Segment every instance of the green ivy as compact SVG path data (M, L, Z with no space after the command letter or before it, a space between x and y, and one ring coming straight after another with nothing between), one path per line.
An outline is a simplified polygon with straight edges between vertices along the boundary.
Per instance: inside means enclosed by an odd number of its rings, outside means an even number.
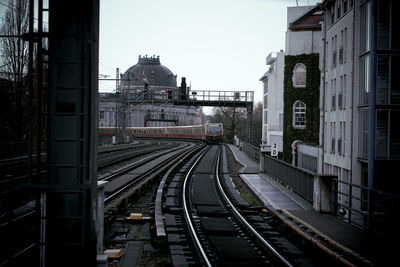
M296 140L300 140L304 143L312 143L317 145L319 141L319 101L320 81L319 58L319 54L304 54L300 55L294 56L291 55L285 56L284 81L284 123L283 136L283 160L290 163L292 162L292 150L291 145ZM302 129L295 129L292 125L292 108L295 101L299 100L302 101L306 104L306 128ZM306 67L306 88L294 88L292 80L293 70L297 63L303 63Z

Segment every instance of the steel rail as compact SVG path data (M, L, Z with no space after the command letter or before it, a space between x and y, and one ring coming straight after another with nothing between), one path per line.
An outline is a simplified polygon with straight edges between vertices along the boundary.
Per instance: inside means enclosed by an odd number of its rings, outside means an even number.
M222 187L219 176L219 171L220 157L221 153L220 151L217 158L216 171L216 179L220 192L224 199L228 204L231 209L235 215L253 234L270 252L282 262L285 266L292 267L293 265L288 261L277 251L254 229L240 213L229 199L225 193Z
M189 157L190 157L196 152L201 149L205 147L204 143L194 147L189 151L183 154L170 169L166 173L163 177L161 181L157 190L156 198L155 203L155 221L157 237L165 237L166 235L163 219L162 212L162 199L164 187L169 176L172 171L177 168L178 165Z
M184 181L182 193L183 205L185 218L189 226L191 233L191 234L195 241L195 243L197 247L200 252L203 259L206 265L210 267L212 266L205 252L197 235L191 220L186 202L186 196L185 194L186 190L186 186L188 179L192 174L193 170L197 165L204 155L208 150L206 148L194 163L186 175Z
M104 203L106 203L113 199L131 187L141 182L145 177L150 176L156 174L171 165L171 158L167 158L161 162L157 165L139 175L132 180L118 188L114 192L104 199ZM148 162L147 160L144 164L156 159L159 157L164 156L170 153L173 153L179 150L182 150L182 154L188 150L186 147L177 147L179 148L172 149L166 152L161 152L157 157L151 158ZM131 168L134 168L138 166L135 166ZM123 171L126 172L126 170ZM104 178L103 181L105 180Z
M98 178L99 181L107 181L113 179L113 178L121 175L132 170L132 169L137 168L157 158L180 149L184 149L188 147L187 145L183 145L176 148L167 150L168 151L164 150L155 154L152 154L146 157L132 163L126 165L110 173L99 175Z

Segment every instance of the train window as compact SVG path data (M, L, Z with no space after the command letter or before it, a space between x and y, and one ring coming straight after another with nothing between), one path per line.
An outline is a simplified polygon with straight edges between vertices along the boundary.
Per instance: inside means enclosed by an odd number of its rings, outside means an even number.
M210 134L221 134L222 130L221 125L217 125L219 124L215 125L207 125L207 133Z

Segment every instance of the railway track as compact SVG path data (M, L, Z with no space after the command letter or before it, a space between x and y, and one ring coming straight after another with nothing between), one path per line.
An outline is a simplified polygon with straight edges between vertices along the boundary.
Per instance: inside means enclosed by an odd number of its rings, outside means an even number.
M99 149L98 156L98 165L99 171L106 168L131 159L140 157L149 154L156 153L160 151L169 149L175 146L175 142L170 142L162 141L164 142L147 140L148 141L142 141L138 143L127 145L122 145L106 147Z
M33 193L30 193L28 185L29 183L28 168L29 158L26 156L19 156L6 159L0 161L1 170L0 189L0 229L2 233L8 233L13 225L23 226L20 230L15 232L13 240L19 240L11 247L6 248L16 252L9 252L16 254L28 250L33 251L37 247L36 230L32 227L37 224L37 218L40 214L41 205L39 197ZM140 160L136 160L136 164L130 164L130 169L126 167L119 167L120 174L128 172L134 167L139 167L156 158L166 154L165 150L170 150L184 149L188 145L177 145L177 142L144 141L144 143L125 146L103 148L99 156L100 166L102 168L113 166L117 163L121 164L133 158L141 158ZM43 179L46 179L47 173L45 167L46 154L42 153L42 163L43 169L39 176ZM112 181L114 178L106 178L104 174L100 179ZM33 179L36 179L36 169L32 168ZM127 189L123 190L121 187L120 192L126 195ZM33 167L37 164L35 158L33 158ZM114 167L114 177L118 177ZM0 263L6 260L0 257ZM146 154L152 154L147 157ZM145 175L141 175L146 179ZM112 206L111 204L106 207Z
M321 262L320 258L313 256L297 247L276 226L276 218L260 207L249 206L240 196L233 186L227 169L224 148L216 146L209 146L178 169L170 172L169 177L164 177L158 190L155 211L155 217L156 237L169 245L172 262L176 265L232 266L241 266L247 264L254 266L327 266L331 265Z
M160 177L174 165L187 155L203 146L202 143L191 144L185 143L180 143L180 145L174 144L174 148L148 156L136 162L127 165L118 169L111 173L102 177L100 180L108 182L104 188L105 196L105 214L109 214L110 211L114 210L127 200L137 191L156 178Z

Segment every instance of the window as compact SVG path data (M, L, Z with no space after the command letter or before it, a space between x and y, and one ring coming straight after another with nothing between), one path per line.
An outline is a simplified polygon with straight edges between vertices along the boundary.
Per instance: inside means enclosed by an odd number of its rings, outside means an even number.
M360 12L360 37L361 41L360 46L361 50L360 53L365 53L369 51L370 51L370 42L371 26L370 28L371 20L371 11L370 2L368 2L368 3L362 6Z
M337 110L336 109L336 78L332 80L331 79L331 84L332 88L331 93L332 93L331 98L331 111Z
M400 127L394 127L390 127L389 137L389 141L390 157L392 158L396 158L400 157ZM390 118L390 123L392 126L396 125L397 122L398 124L398 119L400 115L400 111L391 111Z
M379 110L377 111L376 122L376 127L375 154L377 158L382 159L387 159L388 157L388 148L389 126L389 112L386 110Z
M338 96L338 100L337 98L338 104L338 109L343 109L343 76L340 77L340 82Z
M264 124L268 124L268 119L267 121L268 115L267 117L268 111L266 110L264 110Z
M100 119L104 119L104 116L105 112L104 111L100 111L99 113L99 117Z
M325 140L328 140L328 130L327 126L328 128L327 121L326 123L325 121L324 126ZM328 142L326 141L324 141L324 153L327 153L328 147Z
M337 36L336 34L334 38L332 38L332 68L335 68L336 67L337 59Z
M343 62L346 63L347 53L347 28L344 29L344 33L343 48L344 46L343 51L344 49L343 54Z
M345 147L346 141L345 143L346 139L346 123L344 120L343 125L343 135L342 133L343 139L343 152L342 150L343 154L341 155L345 156Z
M369 102L369 98L370 78L370 59L369 55L365 55L359 60L361 60L360 65L360 88L359 86L360 92L360 105L367 105Z
M388 104L388 100L389 78L389 68L390 56L386 55L378 55L377 70L377 82L376 103L379 104Z
M369 117L369 113L368 109L360 109L359 112L359 147L358 145L359 151L359 157L365 159L369 158L368 157L368 139Z
M343 136L342 138L343 130L343 122L339 122L339 136L337 142L337 153L340 155L342 155L342 140Z
M346 106L346 75L344 75L343 78L343 104L342 106L344 110Z
M306 124L306 106L304 102L300 101L296 101L293 105L293 127L296 128L305 128Z
M343 13L346 13L348 9L348 0L344 0L343 3Z
M332 123L331 121L331 154L335 154L335 146L336 142L335 138L336 130L336 123L334 122Z
M299 63L295 65L293 72L292 83L293 81L293 86L297 88L306 86L306 67L304 64L300 63Z

